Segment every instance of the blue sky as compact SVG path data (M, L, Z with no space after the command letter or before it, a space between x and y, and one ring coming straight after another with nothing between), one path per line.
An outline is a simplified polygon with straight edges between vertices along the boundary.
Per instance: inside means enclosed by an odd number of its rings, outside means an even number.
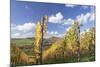
M92 28L90 27L95 27L95 6L78 5L68 4L60 4L54 3L56 4L47 3L33 2L29 2L21 1L11 0L11 36L12 38L16 38L31 37L35 35L35 28L37 21L41 21L41 18L45 15L47 15L49 18L48 26L47 37L52 36L59 36L59 37L63 36L74 20L76 20L80 21L81 25L82 23L83 25L81 28L81 32L83 32L87 29Z

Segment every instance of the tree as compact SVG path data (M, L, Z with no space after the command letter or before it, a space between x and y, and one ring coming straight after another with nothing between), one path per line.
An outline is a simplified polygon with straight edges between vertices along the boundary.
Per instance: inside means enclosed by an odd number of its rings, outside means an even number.
M90 29L88 29L84 33L81 34L81 39L80 39L80 42L81 42L81 53L82 55L88 56L88 61L90 61L91 59L91 57L95 55L95 28L90 28ZM92 60L96 59L93 57ZM89 58L90 58L90 59ZM94 59L93 59L94 58Z
M43 38L46 33L47 29L48 17L49 16L44 16L41 22L37 22L36 29L36 34L35 41L35 45L34 50L36 59L38 64L42 64L42 54L43 42Z
M72 56L77 55L77 59L79 59L76 61L80 61L80 28L78 22L75 21L75 23L74 21L70 28L67 32L65 38L65 44L67 45L67 49L71 50L72 51L71 55L74 55Z
M41 38L41 26L40 22L37 22L36 27L36 33L35 40L34 51L34 55L36 59L36 64L40 64L40 50Z

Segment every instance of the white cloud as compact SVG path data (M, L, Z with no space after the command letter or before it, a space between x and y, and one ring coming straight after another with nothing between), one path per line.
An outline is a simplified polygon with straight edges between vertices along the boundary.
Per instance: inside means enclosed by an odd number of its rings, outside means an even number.
M74 20L70 18L66 19L65 20L61 12L59 12L55 15L51 15L49 18L49 22L54 23L56 23L64 25L70 24L68 25L72 24L72 23Z
M90 19L90 21L94 21L95 19L95 13L92 13Z
M75 21L73 19L69 18L65 20L63 25L70 25Z
M35 25L36 24L32 23L28 22L30 23L25 23L21 25L11 24L11 37L14 38L21 38L32 37L35 31ZM33 32L33 33L32 34L32 32Z
M45 37L46 38L52 37L53 36L58 37L59 35L58 31L47 31L47 33Z
M11 22L11 31L16 29L16 24L12 24Z
M64 19L64 18L61 12L59 12L55 15L53 15L49 17L49 22L54 23L58 23L64 25L70 25L75 21L73 20L77 20L77 21L81 23L79 24L84 24L88 22L94 21L95 19L95 13L93 12L89 12L85 14L83 14L83 13L75 17L77 18L74 19L70 18ZM84 6L84 8L88 8L86 7Z
M60 38L64 37L65 34L58 34L57 37L62 37Z
M31 22L20 25L16 26L16 28L17 30L25 32L31 30L35 27L35 24L33 23L29 23Z
M76 6L77 5L71 4L65 4L65 7L71 7L72 8Z
M56 31L47 31L47 34L50 35L57 35L59 33Z
M22 38L33 37L34 35L34 33L32 32L28 32L26 33L20 36L22 36Z
M54 34L58 34L57 30Z
M55 33L53 31L49 33L52 35Z
M35 24L34 23L30 23L29 21L29 23L25 23L21 25L11 24L11 30L21 31L22 32L26 32L31 30L35 28Z
M16 32L18 33L13 33L11 34L11 38L22 38L33 37L34 35L34 33L30 32L24 33L18 32L20 33Z
M10 37L15 38L20 36L20 33L14 33L10 35L12 36Z
M89 12L85 14L83 14L83 13L79 15L76 16L75 19L70 18L64 19L62 21L62 25L69 25L74 24L72 23L76 20L81 24L85 24L89 22L94 22L95 18L95 13L93 12Z
M94 13L85 13L87 14L82 14L77 16L76 19L79 23L80 21L80 24L84 24L90 21L94 21Z
M16 26L16 24L11 24L11 28L12 27Z
M56 31L52 31L51 34L53 35L57 35L59 33Z
M63 16L61 12L59 12L55 15L51 15L49 18L49 22L54 23L61 23L62 19L63 21Z

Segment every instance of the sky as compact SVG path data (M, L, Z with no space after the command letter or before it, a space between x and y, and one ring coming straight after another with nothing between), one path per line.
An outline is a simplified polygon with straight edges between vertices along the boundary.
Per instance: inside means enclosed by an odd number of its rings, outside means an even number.
M95 6L79 5L69 4L65 4L49 3L45 3L35 2L31 2L21 1L11 0L11 17L10 15L11 19L10 21L11 23L11 38L24 38L31 37L35 36L35 32L36 24L38 21L41 21L42 17L46 15L49 17L48 20L48 26L46 38L47 37L55 36L60 37L65 36L63 35L67 32L71 25L74 20L80 21L79 22L83 25L80 28L81 32L83 32L88 29L94 27L95 27Z

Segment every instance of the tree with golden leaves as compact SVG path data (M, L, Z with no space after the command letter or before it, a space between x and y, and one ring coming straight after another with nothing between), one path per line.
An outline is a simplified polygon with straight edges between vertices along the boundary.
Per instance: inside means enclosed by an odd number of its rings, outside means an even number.
M36 64L42 64L42 51L43 45L42 47L43 43L43 38L46 33L47 29L48 17L49 16L44 16L41 22L37 22L36 27L36 33L35 40L35 44L34 53L35 51Z
M40 62L39 58L40 60L40 49L41 37L41 26L40 22L37 22L36 26L36 30L35 41L35 47L34 45L35 49L34 47L34 52L36 60L36 64L40 64L39 60Z

